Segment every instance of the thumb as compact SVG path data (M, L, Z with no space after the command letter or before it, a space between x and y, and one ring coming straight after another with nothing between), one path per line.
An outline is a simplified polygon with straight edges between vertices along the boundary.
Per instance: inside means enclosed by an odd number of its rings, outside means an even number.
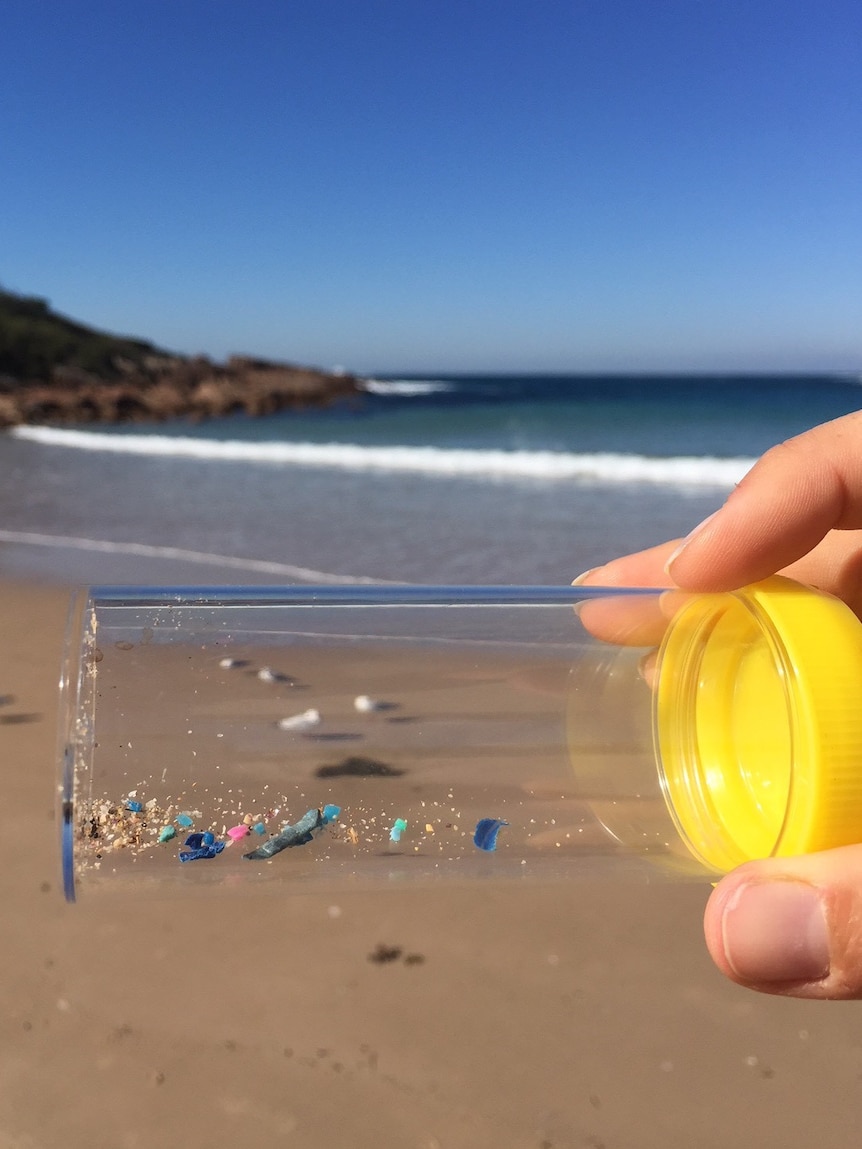
M862 845L852 845L808 856L769 859L745 864L722 880L713 892L706 909L704 927L709 952L722 973L740 984L767 993L806 998L837 999L862 998Z

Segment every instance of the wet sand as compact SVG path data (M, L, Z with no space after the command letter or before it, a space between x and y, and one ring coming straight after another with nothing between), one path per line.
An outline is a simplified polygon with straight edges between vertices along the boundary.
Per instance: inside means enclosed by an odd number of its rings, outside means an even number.
M7 585L0 592L1 891L5 917L0 943L0 1147L20 1149L91 1146L134 1148L164 1141L201 1149L216 1140L303 1147L597 1149L762 1146L836 1149L856 1143L862 1063L862 1005L805 1003L759 997L724 982L704 953L699 925L708 885L593 881L550 885L496 882L314 893L244 891L240 896L124 895L63 903L54 808L57 680L66 607L63 591Z

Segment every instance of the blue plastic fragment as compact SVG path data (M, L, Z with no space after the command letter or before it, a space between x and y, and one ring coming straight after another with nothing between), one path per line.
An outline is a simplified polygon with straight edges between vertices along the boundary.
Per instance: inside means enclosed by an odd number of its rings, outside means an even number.
M505 820L490 818L482 818L477 824L474 834L474 844L481 850L489 852L496 850L497 837L501 828L510 824Z
M138 801L129 799L126 803L127 810L134 813L140 813L143 809L143 805Z
M261 860L268 859L285 849L309 843L313 840L313 831L321 829L324 825L323 814L319 808L312 808L294 824L283 827L281 831L255 850L242 856L248 860Z
M181 813L175 818L176 822L180 827L185 828L191 827L193 824L193 820L187 813Z
M179 856L180 862L187 862L202 859L209 859L213 858L222 852L225 847L225 843L221 841L215 841L209 845L202 845L196 848L180 851ZM202 835L190 835L190 838L202 837Z
M258 822L254 825L253 829L255 833L262 836L266 833L266 828L264 822Z
M205 837L203 832L196 832L189 835L183 844L193 850L199 849L205 844L204 839ZM209 845L213 843L205 843Z
M341 812L341 807L333 804L328 804L323 807L322 814L322 823L325 825L337 819Z
M213 833L209 831L204 832L202 837L203 845L208 846L213 845L215 841L215 837Z

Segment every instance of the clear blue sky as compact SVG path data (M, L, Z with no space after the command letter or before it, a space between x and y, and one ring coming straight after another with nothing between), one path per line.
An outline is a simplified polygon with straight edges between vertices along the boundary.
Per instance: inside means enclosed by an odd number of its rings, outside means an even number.
M854 0L88 0L4 0L0 20L0 284L46 297L62 312L117 332L140 335L177 350L221 356L236 351L364 371L862 369L862 7Z

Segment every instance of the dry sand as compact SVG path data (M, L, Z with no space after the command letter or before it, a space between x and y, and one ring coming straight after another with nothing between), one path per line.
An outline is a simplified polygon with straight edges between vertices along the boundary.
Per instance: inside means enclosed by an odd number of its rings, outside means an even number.
M807 1003L760 997L724 982L704 954L699 923L707 886L589 882L543 888L497 884L320 895L94 899L69 907L62 900L54 819L56 686L66 604L63 591L6 586L0 592L0 746L3 770L0 886L5 913L0 950L0 1149L127 1148L164 1143L199 1149L217 1142L324 1149L433 1149L632 1149L742 1146L837 1149L856 1144L862 1077L862 1005ZM381 943L403 951L389 963L368 960Z

